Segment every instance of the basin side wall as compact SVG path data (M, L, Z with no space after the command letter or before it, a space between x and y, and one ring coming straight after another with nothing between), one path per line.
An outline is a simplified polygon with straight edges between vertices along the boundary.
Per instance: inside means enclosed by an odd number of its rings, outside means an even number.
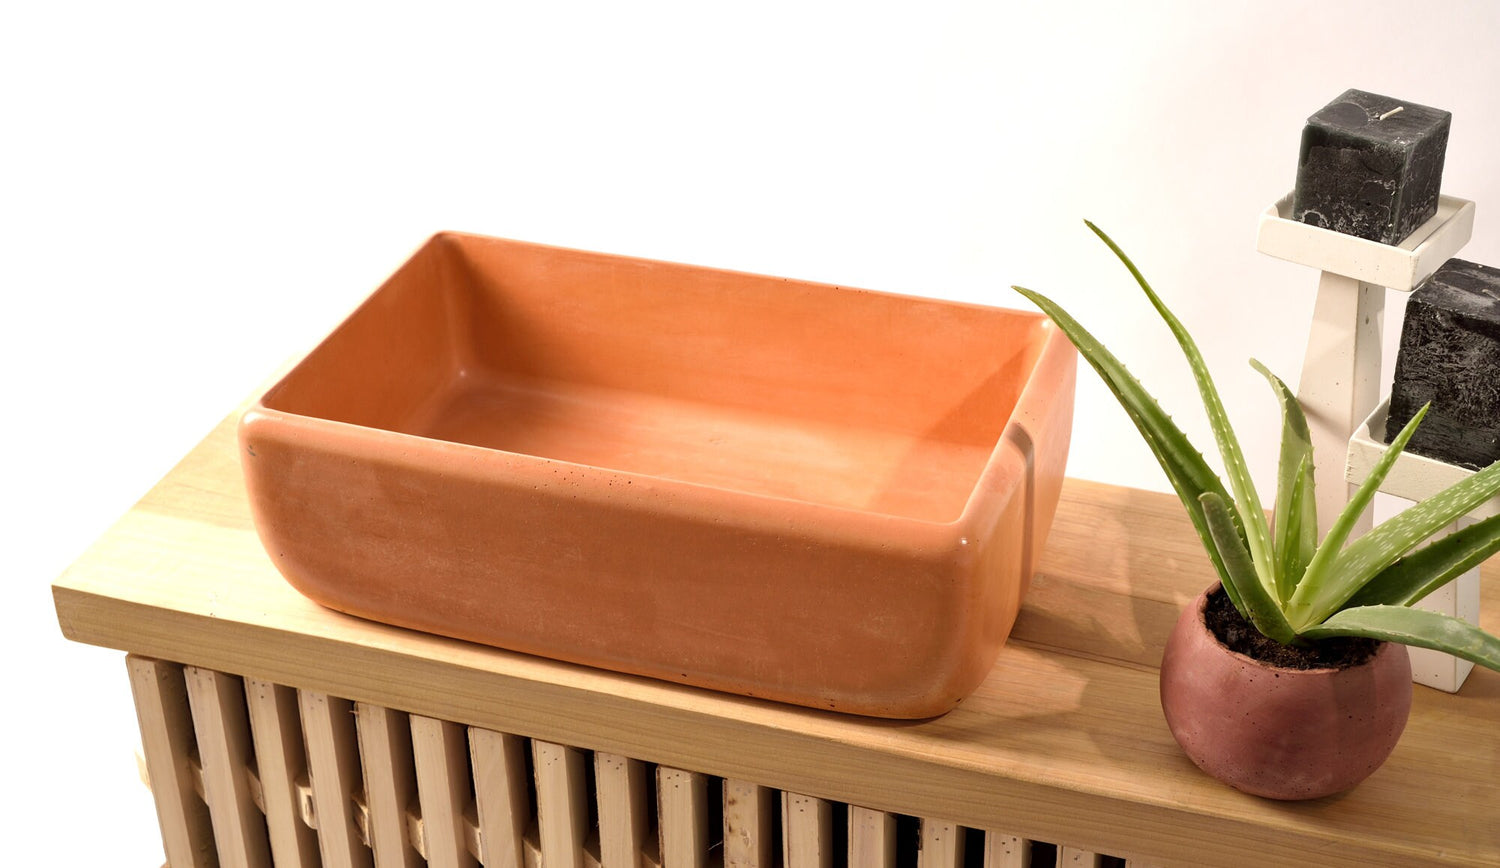
M997 441L1041 346L1033 338L1034 314L735 272L471 236L457 236L467 269L467 293L459 300L470 357L491 376L563 380L603 388L637 390L682 400L988 446Z
M418 467L398 457L359 456L297 428L311 423L252 413L241 426L242 446L255 523L273 563L300 592L325 605L363 617L529 653L738 693L842 711L893 717L925 717L948 710L983 680L1015 616L1019 600L1022 500L1014 497L988 539L959 540L948 527L866 514L847 514L856 526L809 520L795 514L746 516L730 503L713 503L716 492L692 491L655 480L519 456L497 476L483 451L455 446L438 466Z

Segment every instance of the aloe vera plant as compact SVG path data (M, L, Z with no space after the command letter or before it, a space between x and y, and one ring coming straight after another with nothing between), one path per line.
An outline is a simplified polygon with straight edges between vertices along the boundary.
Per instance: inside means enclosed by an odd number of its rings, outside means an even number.
M1283 428L1272 522L1268 521L1216 388L1193 338L1157 295L1124 251L1102 230L1087 224L1124 264L1176 338L1192 370L1231 485L1228 490L1187 437L1118 359L1058 304L1043 295L1021 287L1013 287L1037 305L1066 334L1120 402L1145 439L1183 503L1234 607L1260 632L1283 645L1303 646L1330 637L1355 636L1436 649L1500 671L1500 640L1462 620L1410 606L1500 550L1500 516L1485 519L1422 547L1423 542L1500 491L1500 461L1418 504L1351 542L1348 535L1427 411L1425 407L1398 434L1322 540L1318 542L1312 447L1306 418L1291 389L1253 358L1250 364L1269 381L1282 410Z

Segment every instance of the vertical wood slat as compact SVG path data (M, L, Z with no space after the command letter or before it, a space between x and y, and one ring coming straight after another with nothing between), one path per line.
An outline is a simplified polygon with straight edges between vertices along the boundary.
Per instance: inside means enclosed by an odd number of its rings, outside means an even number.
M542 863L549 868L584 868L588 815L585 758L581 750L534 739L533 744L540 845Z
M660 850L663 868L700 868L706 864L709 841L709 821L707 776L698 773L658 766L657 775Z
M782 796L783 831L783 860L786 868L829 868L833 863L833 837L832 806L828 801L814 797L784 792Z
M476 817L481 845L480 859L487 868L525 868L525 836L532 814L527 785L526 741L517 736L471 727L469 733L471 760L476 799Z
M546 866L673 868L710 864L708 776L676 769L657 769L661 862L650 851L650 764L606 752L595 755L601 858L591 852L586 751L543 742L534 742L540 845L526 836L531 818L522 738L344 700L208 670L133 657L127 657L143 737L144 761L157 800L165 847L186 865L288 864L302 868L320 863L309 845L316 841L329 865L370 865L356 815L365 812L367 834L381 866ZM835 861L832 803L813 797L781 793L782 836L774 829L776 790L728 779L723 782L724 868L774 864L777 837L786 868L830 865ZM883 812L848 805L848 864L881 868L896 864L896 817ZM965 830L953 823L922 819L918 855L919 868L958 868L965 864ZM983 834L985 868L1027 865L1033 848L1026 839L990 831ZM1044 847L1057 866L1096 868L1106 860L1083 847ZM402 843L397 862L379 858L378 837L392 829ZM414 826L430 845L425 854L410 845L408 829Z
M870 866L874 868L894 868L896 857L896 820L893 814L850 805L848 811L849 866Z
M363 777L365 806L368 813L368 839L376 868L420 868L424 860L412 845L407 823L407 809L416 803L417 783L412 750L412 733L405 713L373 704L360 702L355 704L355 718Z
M272 857L275 865L291 868L314 868L319 865L316 833L301 821L296 802L296 780L307 774L304 745L295 691L290 688L246 676L244 683L252 740L254 746Z
M985 833L985 847L983 861L984 868L1026 868L1030 863L1030 841L1016 836L988 830Z
M454 722L417 715L410 715L410 731L428 863L436 868L474 868L478 862L468 849L465 814L471 798L472 784L465 727Z
M918 862L919 868L961 868L964 861L964 839L963 830L957 825L937 820L922 818L920 822L920 831L921 839Z
M371 852L362 841L356 820L354 798L363 788L352 702L348 700L302 689L298 694L309 763L309 772L319 845L324 865L328 868L365 868L372 865Z
M595 754L595 773L600 843L600 861L603 868L640 868L647 850L652 814L655 808L651 798L651 767L645 762L614 754L599 752Z
M1059 846L1058 851L1058 857L1057 862L1058 868L1097 868L1101 862L1099 854L1079 848L1068 846Z
M777 792L770 788L728 778L724 782L724 846L725 868L773 868L781 846L775 835L775 814L779 809Z
M243 685L239 678L212 670L189 666L184 668L184 676L203 775L204 798L209 808L220 864L232 868L246 868L268 864L270 860L269 838L264 818L251 793L250 772L254 757Z
M218 865L208 808L195 794L191 762L195 741L183 674L180 666L128 654L126 660L142 741L142 747L168 863L178 868Z

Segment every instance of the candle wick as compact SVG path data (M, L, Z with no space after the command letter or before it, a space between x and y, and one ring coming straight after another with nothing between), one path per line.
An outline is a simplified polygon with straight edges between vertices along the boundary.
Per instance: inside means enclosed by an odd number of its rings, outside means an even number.
M1379 116L1378 120L1382 121L1393 115L1403 111L1405 106L1399 106Z

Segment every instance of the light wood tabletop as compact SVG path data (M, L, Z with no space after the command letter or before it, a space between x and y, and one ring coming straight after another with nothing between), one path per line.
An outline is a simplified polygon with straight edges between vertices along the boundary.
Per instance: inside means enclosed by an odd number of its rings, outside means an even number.
M757 701L579 667L368 622L324 609L302 597L284 582L254 534L238 462L233 418L218 427L53 585L58 621L69 639L332 694L443 719L657 762L881 810L931 817L1165 863L1327 865L1500 864L1500 674L1479 669L1456 696L1418 687L1406 734L1385 766L1349 794L1306 803L1279 803L1243 795L1200 774L1173 743L1158 705L1156 667L1177 611L1213 579L1210 567L1177 501L1170 496L1069 479L1048 545L1014 631L989 677L972 697L944 717L915 723L871 720ZM1496 600L1496 574L1485 573L1485 592ZM1483 625L1500 629L1494 605Z

